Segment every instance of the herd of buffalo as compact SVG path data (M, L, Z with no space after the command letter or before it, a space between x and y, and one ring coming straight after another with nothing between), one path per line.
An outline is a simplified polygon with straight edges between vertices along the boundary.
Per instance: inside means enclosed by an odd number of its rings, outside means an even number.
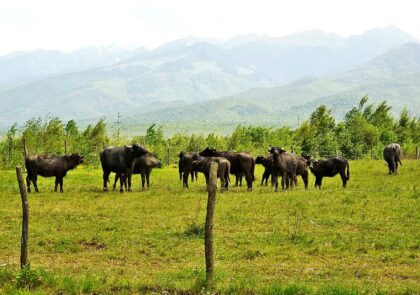
M335 157L324 160L315 160L305 154L298 156L288 152L280 147L271 147L266 156L258 156L254 159L250 154L243 152L219 151L209 147L200 152L179 152L179 176L183 183L183 186L188 188L188 180L190 176L192 181L197 180L198 172L203 173L207 183L209 178L211 162L218 162L217 176L221 181L221 190L228 190L231 174L236 176L235 186L242 185L242 179L245 178L248 191L251 191L255 178L254 174L255 164L260 164L265 168L261 181L261 185L267 184L271 175L271 183L278 191L278 178L281 177L282 191L297 185L297 177L301 175L306 190L308 186L308 168L315 177L315 187L321 188L323 177L332 177L339 174L342 180L343 187L346 187L350 177L349 163L344 157ZM119 179L120 183L120 193L125 189L131 192L131 184L132 174L141 174L142 184L142 189L145 189L145 181L148 189L151 170L156 167L161 167L161 161L141 145L135 144L121 147L108 147L100 152L100 159L103 172L103 187L104 191L108 190L107 186L111 172L115 173L114 190ZM63 180L67 172L83 162L84 158L78 154L72 154L63 156L35 155L27 157L25 163L27 174L26 180L28 193L32 182L36 192L38 192L37 181L37 176L50 177L56 177L54 192L60 184L60 191L63 192ZM383 155L389 169L389 174L398 174L398 164L401 164L402 152L399 144L393 143L385 147Z

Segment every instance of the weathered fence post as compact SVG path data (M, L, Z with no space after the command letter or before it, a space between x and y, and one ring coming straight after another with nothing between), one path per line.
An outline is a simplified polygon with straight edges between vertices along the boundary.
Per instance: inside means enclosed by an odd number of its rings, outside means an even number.
M217 184L217 176L218 164L214 162L211 163L210 172L208 186L208 194L207 211L205 227L205 249L206 271L206 284L209 289L212 285L213 272L214 268L213 253L213 219L216 200Z
M416 160L420 159L419 158L419 149L420 148L416 147Z
M22 169L19 165L16 169L17 180L19 185L19 187L22 203L22 225L21 248L21 258L20 256L21 269L28 265L28 249L27 245L28 241L28 234L29 212L29 206L26 192L22 174Z
M67 140L64 140L64 155L67 155Z

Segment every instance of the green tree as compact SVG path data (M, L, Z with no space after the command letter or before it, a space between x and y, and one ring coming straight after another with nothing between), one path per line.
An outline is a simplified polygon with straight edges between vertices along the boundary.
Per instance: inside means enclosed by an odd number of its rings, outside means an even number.
M53 118L45 123L45 128L44 126L42 135L43 143L43 151L49 154L62 154L64 150L64 136L65 132L63 123L57 118Z

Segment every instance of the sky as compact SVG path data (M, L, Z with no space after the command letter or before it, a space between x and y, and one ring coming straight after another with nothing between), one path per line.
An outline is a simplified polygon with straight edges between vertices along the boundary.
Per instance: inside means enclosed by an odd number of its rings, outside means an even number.
M228 39L236 35L257 34L279 37L306 30L317 29L342 36L360 34L369 29L394 25L420 40L420 20L418 16L420 2L413 0L390 1L386 0L354 0L348 1L326 0L290 0L286 1L276 0L241 1L217 0L206 1L194 0L120 0L116 1L104 0L74 0L70 1L50 0L0 0L0 55L19 50L56 49L68 52L86 46L104 46L114 44L122 47L131 46L143 46L151 49L166 42L191 36L221 39Z

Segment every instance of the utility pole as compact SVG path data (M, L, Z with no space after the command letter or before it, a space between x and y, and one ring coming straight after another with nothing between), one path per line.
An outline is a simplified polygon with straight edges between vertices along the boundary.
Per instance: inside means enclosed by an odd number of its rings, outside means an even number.
M300 126L300 116L298 114L298 124L297 125L299 129Z
M117 141L119 141L120 137L120 130L121 120L121 116L119 112L118 111L117 120L117 121L113 123L117 124Z

